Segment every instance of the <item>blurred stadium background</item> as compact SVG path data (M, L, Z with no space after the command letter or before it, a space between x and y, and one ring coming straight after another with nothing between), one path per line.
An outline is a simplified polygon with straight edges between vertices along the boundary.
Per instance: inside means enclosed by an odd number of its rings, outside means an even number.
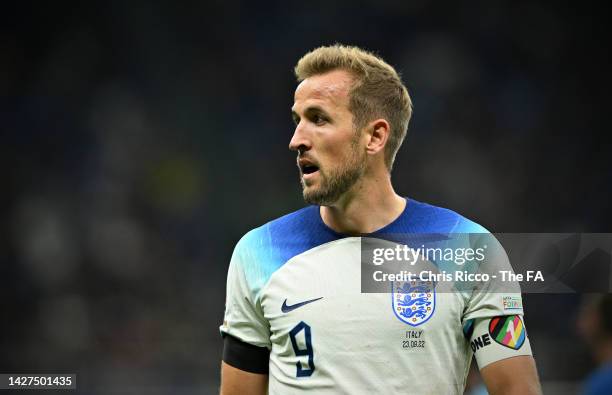
M497 232L605 232L610 230L612 175L610 170L609 119L610 69L606 14L588 3L476 2L468 4L415 1L260 3L239 0L204 2L15 2L4 4L0 15L1 185L0 266L0 372L78 372L78 394L199 394L217 391L221 344L218 330L224 306L225 274L234 243L248 230L303 205L293 155L286 149L293 130L289 111L295 85L292 68L300 55L317 46L337 42L356 44L377 52L400 70L415 103L415 114L394 170L394 184L403 195L454 209ZM526 296L527 323L546 393L575 393L593 363L584 344L575 331L577 295Z

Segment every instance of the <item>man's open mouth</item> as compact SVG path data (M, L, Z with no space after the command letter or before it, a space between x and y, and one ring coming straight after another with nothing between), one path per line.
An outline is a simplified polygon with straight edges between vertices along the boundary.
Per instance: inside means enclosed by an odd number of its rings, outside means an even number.
M304 157L298 157L297 163L300 170L302 177L306 177L313 174L318 172L319 171L319 167L315 162L308 158Z
M303 165L302 167L301 165L301 170L304 175L312 174L318 171L320 169L315 165Z

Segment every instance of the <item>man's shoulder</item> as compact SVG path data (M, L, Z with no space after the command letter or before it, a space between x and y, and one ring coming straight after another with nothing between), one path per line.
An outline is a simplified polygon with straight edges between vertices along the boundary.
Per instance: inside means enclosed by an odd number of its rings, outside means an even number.
M245 234L237 244L251 243L255 242L259 244L265 244L275 241L280 236L297 236L295 232L302 233L305 228L310 229L315 228L317 224L318 208L315 206L307 206L267 222L262 225L252 229Z
M298 210L266 223L247 232L236 245L232 258L233 265L243 273L253 295L257 296L274 273L293 257L311 248L318 243L324 242L317 232L317 219L318 211L312 206Z
M241 238L236 247L236 251L248 253L252 256L255 254L259 260L274 262L274 266L281 265L292 257L317 246L336 239L322 223L317 206L308 206L277 218L249 231Z
M441 207L411 199L409 199L407 209L407 218L413 231L421 233L490 233L487 229L478 223L450 209Z

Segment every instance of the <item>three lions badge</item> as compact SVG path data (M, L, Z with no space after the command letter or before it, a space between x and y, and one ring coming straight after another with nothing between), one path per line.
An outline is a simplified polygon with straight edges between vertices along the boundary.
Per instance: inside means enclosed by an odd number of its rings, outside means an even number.
M392 307L396 317L403 322L412 326L417 326L422 324L431 318L435 310L436 299L435 292L435 283L432 281L423 281L418 280L414 281L396 281L392 283Z

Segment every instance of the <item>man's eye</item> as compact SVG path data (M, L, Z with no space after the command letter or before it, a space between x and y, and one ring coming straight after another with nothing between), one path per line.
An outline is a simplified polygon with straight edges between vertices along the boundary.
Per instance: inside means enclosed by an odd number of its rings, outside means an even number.
M326 120L322 117L319 115L314 115L313 118L313 122L316 124L321 124L325 123Z

